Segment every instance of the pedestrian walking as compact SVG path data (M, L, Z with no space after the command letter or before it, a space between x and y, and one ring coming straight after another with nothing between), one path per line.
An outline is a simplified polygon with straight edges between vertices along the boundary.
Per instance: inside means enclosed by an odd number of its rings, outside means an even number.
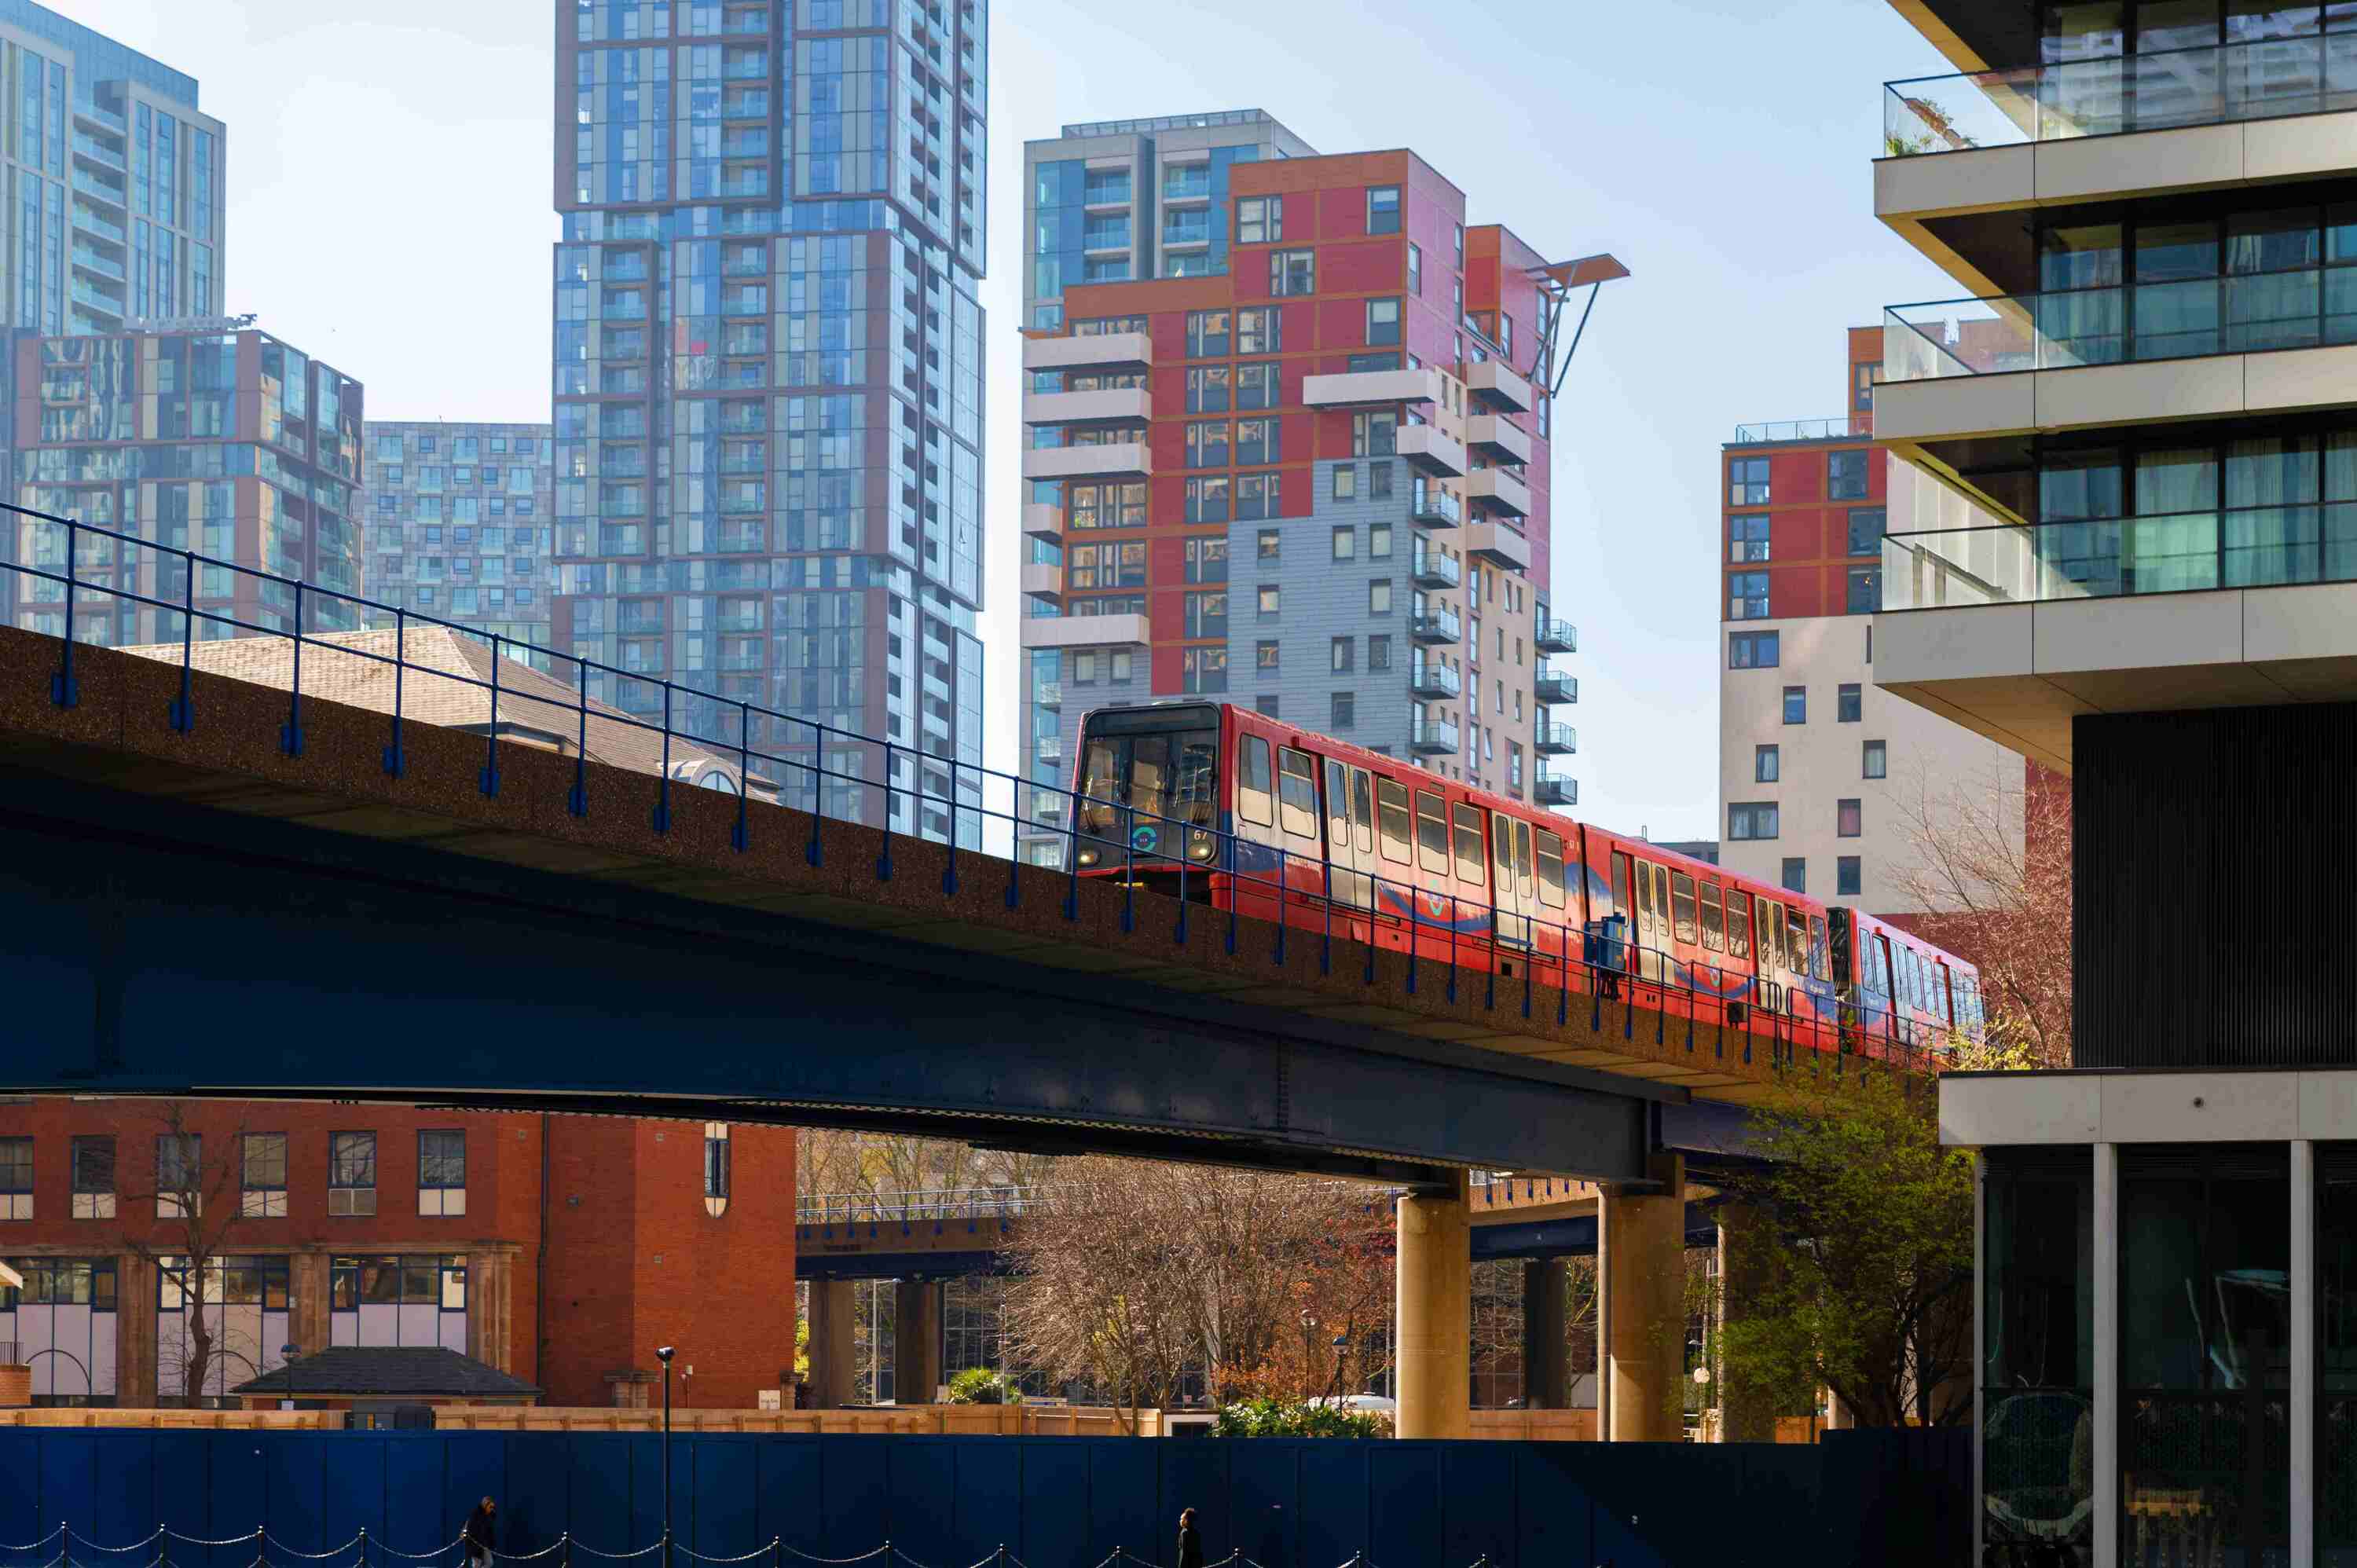
M1178 1519L1179 1528L1176 1568L1204 1568L1204 1557L1200 1534L1195 1525L1196 1510L1190 1507L1182 1509Z
M468 1561L472 1568L489 1568L495 1545L495 1523L497 1506L492 1498L485 1496L466 1521L463 1535Z

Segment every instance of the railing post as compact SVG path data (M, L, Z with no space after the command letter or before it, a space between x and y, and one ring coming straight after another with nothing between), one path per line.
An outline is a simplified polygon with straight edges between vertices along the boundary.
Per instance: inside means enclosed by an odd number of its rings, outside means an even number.
M586 818L587 806L587 691L588 673L588 660L576 657L577 712L576 779L568 794L567 806L568 813L576 818Z
M1078 774L1076 758L1073 788L1070 793L1068 811L1068 867L1069 886L1064 906L1064 917L1069 921L1076 921L1078 918L1078 892L1080 871L1078 832L1082 799L1078 788Z
M672 710L673 684L667 680L662 682L662 767L657 804L652 816L652 829L657 834L667 833L670 826Z
M183 551L185 570L183 660L179 697L169 706L169 722L175 732L186 734L192 728L192 660L193 656L194 588L197 576L196 556L192 551Z
M67 592L61 670L51 682L53 703L60 708L71 708L79 704L78 682L74 672L76 603L78 596L78 524L70 519L66 521L68 542Z
M884 797L882 848L877 865L877 877L879 882L890 882L893 874L892 849L894 832L892 820L895 799L894 775L897 748L895 742L886 741L883 775Z
M806 850L806 861L813 868L823 865L823 843L821 834L821 823L823 820L821 778L824 757L822 727L815 720L808 721L812 731L812 759L809 768L811 789L810 813L812 820L811 836Z
M405 608L396 607L396 649L394 665L394 696L390 743L383 753L382 765L387 775L397 779L403 775L405 764L402 742L403 736L404 689L405 671Z
M490 674L489 723L486 727L486 761L479 779L480 791L486 798L496 798L499 792L498 747L500 648L501 637L495 631L490 639Z
M367 1551L368 1536L365 1527L361 1526L359 1530L358 1540L359 1551L355 1568L367 1568L368 1554Z
M1502 961L1505 946L1500 927L1495 895L1495 875L1493 869L1489 910L1491 918L1491 960L1486 972L1484 1010L1493 1010L1495 1005L1495 980L1499 965Z
M1173 931L1173 945L1184 947L1188 941L1189 923L1187 891L1188 864L1191 849L1189 831L1182 828L1179 836L1179 849L1177 856L1178 870L1178 910Z
M560 1533L560 1546L559 1559L560 1568L570 1568L572 1548L569 1530Z
M303 754L304 745L300 709L301 689L300 681L305 582L298 578L295 584L292 682L290 694L289 719L282 733L282 750L286 756L298 757Z
M748 809L750 779L749 755L749 702L740 702L740 769L738 780L738 808L737 820L732 833L732 848L742 854L749 849L749 830Z
M773 1537L770 1555L771 1568L781 1568L782 1561L782 1543L781 1537Z
M1134 811L1121 821L1125 843L1125 899L1121 919L1121 929L1125 934L1133 933L1135 927L1136 878L1135 874L1135 816Z
M1453 883L1449 887L1446 905L1449 940L1448 972L1445 989L1446 1000L1453 1005L1458 998L1458 903Z
M945 897L954 897L958 889L957 861L958 815L957 807L958 761L953 756L949 758L950 775L948 807L948 847L942 886ZM920 812L918 826L921 826Z

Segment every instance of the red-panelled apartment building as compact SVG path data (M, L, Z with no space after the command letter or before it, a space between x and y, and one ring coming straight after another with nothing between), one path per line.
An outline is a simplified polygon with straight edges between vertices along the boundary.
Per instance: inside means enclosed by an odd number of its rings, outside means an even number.
M166 1101L44 1099L0 1103L0 1258L25 1278L22 1289L0 1288L0 1359L30 1363L37 1404L237 1404L229 1391L287 1359L327 1346L423 1346L453 1348L541 1389L544 1404L646 1403L658 1375L657 1345L678 1346L675 1397L698 1407L753 1408L762 1391L790 1387L795 1353L793 1132L737 1124L433 1111L361 1104L209 1101ZM213 1331L200 1364L189 1318L199 1297ZM208 1258L199 1289L188 1262Z
M1572 750L1572 728L1549 718L1577 690L1543 655L1571 650L1572 631L1548 616L1550 344L1539 254L1502 226L1468 226L1465 194L1408 150L1316 156L1259 111L1080 126L1026 148L1030 220L1025 365L1024 766L1035 784L1025 854L1055 862L1081 718L1096 705L1186 694L1242 703L1517 798L1569 804L1574 788L1538 762Z

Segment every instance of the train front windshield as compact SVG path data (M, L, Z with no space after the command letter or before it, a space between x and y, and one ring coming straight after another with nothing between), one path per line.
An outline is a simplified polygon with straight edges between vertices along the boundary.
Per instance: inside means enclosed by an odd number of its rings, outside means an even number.
M1137 858L1177 855L1181 825L1208 829L1216 827L1218 805L1218 733L1214 715L1209 712L1112 714L1092 721L1084 745L1078 783L1082 867L1126 863ZM1207 834L1190 834L1190 857L1208 860L1211 840Z

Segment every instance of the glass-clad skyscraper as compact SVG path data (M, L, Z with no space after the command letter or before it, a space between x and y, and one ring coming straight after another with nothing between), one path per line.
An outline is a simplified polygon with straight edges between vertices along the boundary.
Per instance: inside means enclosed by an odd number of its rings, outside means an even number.
M557 204L565 227L554 258L555 646L627 673L592 676L591 693L639 713L661 708L659 676L706 696L673 719L735 738L741 702L895 744L892 748L829 744L830 791L832 811L879 822L889 755L896 826L945 834L953 789L972 796L981 758L982 446L987 0L559 0ZM753 736L770 750L807 756L815 733L802 724L770 724Z

